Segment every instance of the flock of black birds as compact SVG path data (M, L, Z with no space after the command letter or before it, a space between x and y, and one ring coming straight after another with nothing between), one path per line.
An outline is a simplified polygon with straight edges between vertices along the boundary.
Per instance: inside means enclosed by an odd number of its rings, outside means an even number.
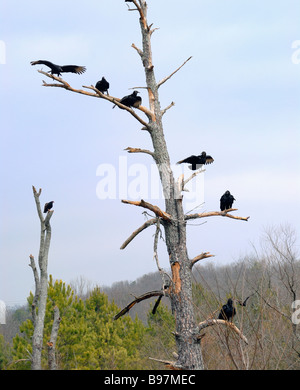
M81 74L86 71L86 67L75 65L58 65L46 60L40 60L36 61L31 61L31 65L35 65L40 64L48 66L51 70L48 72L59 77L63 73L70 73ZM208 156L204 150L200 155L193 155L177 162L177 164L188 163L190 169L194 171L199 169L204 165L212 164L214 160L209 154ZM137 108L142 104L142 99L139 95L137 97L138 91L133 91L133 93L122 98L119 102L124 106ZM230 321L236 313L236 310L234 306L233 300L229 297L227 304L223 305L218 318ZM227 189L220 199L220 207L221 211L230 209L235 199ZM102 79L97 82L95 86L101 93L108 93L109 83L103 76ZM49 202L44 205L44 213L49 212L53 207L54 200ZM242 306L246 306L248 296L243 303L239 302ZM125 0L125 2L132 2L132 0ZM119 108L124 109L124 108L119 106Z
M71 65L58 65L51 62L47 60L40 60L36 61L31 61L31 65L36 65L38 64L45 65L51 69L48 73L55 74L59 77L62 73L66 73L68 72L77 74L81 74L85 72L86 68L85 66ZM204 165L212 164L214 161L213 156L207 155L204 150L200 155L192 155L176 163L179 164L188 163L190 169L194 171L199 169ZM125 106L130 107L138 108L142 102L142 98L138 95L139 91L133 91L133 94L127 95L120 99L119 103ZM227 190L222 196L220 200L220 206L221 212L232 208L232 205L235 199ZM102 79L98 81L95 86L101 93L108 93L109 88L110 84L103 76ZM124 109L123 107L119 106L120 109ZM129 2L132 0L124 0ZM113 108L116 106L114 104Z
M59 76L63 73L70 73L81 74L85 72L86 68L85 66L71 65L58 65L51 62L47 60L39 60L37 61L31 61L31 65L39 65L37 64L45 65L51 69L48 73ZM125 96L121 99L120 99L119 103L128 107L132 107L137 108L141 105L142 101L141 97L136 95L140 92L134 91L132 94ZM108 90L110 85L108 81L103 76L101 80L97 81L95 88L104 94L106 92L108 96ZM124 109L123 107L119 106L120 109ZM116 106L114 104L113 108Z
M204 165L212 164L214 161L213 157L209 155L208 156L204 150L200 155L192 155L182 160L177 162L177 164L188 163L189 165L190 163L189 168L194 171L199 169ZM228 190L221 196L220 201L220 207L221 211L223 211L231 209L234 201L236 200L231 193Z

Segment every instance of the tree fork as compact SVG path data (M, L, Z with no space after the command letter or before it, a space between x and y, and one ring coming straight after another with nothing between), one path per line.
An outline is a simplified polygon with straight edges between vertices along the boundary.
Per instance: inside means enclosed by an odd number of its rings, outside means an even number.
M49 210L44 220L39 198L41 194L42 190L37 191L33 185L32 187L38 215L40 220L41 229L40 238L40 245L38 263L40 274L38 272L33 255L30 255L30 264L29 264L33 271L35 282L35 294L32 305L32 314L34 330L32 338L32 370L41 370L41 358L43 342L44 323L46 308L48 285L48 256L51 238L51 229L50 220L54 212Z

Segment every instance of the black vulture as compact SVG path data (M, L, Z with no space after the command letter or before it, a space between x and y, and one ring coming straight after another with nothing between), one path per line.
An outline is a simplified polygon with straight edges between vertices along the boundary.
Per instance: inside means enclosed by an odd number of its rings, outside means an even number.
M233 300L230 298L229 298L226 304L222 306L222 308L219 314L218 319L221 319L227 321L231 321L234 316L236 313L236 309L235 309Z
M54 201L49 201L51 202L45 203L44 209L44 213L46 213L52 209Z
M196 170L200 168L204 164L210 164L214 162L214 160L209 154L208 156L204 150L201 154L202 155L195 156L197 155L193 155L185 159L178 162L176 163L178 164L187 163L192 164L188 167L192 170Z
M133 107L137 108L141 105L142 101L142 97L136 95L140 92L136 91L134 91L132 94L125 96L122 99L118 102L128 107ZM112 107L115 108L116 104ZM122 109L124 108L120 107L118 107Z
M97 82L95 87L101 92L103 92L101 93L107 92L108 95L109 84L105 78L103 76L101 80Z
M226 191L222 196L220 199L220 207L221 211L223 211L232 208L232 205L235 200L235 199L232 194L228 191Z
M69 72L73 73L80 74L84 73L86 71L86 67L82 66L72 65L66 65L62 66L54 64L49 61L45 60L40 60L36 61L31 61L31 65L33 65L42 64L47 66L52 70L47 73L56 74L59 76L64 72Z
M128 107L133 107L137 108L141 105L142 101L142 97L136 95L140 92L136 91L135 91L130 95L125 96L118 102ZM124 108L120 107L118 107L122 109ZM115 107L114 105L113 109Z

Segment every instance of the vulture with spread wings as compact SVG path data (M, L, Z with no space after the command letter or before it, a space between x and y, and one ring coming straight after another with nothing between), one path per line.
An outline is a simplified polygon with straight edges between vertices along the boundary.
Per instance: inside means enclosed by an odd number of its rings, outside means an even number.
M195 156L197 155L193 155L183 160L177 162L177 164L187 163L192 164L188 167L192 170L196 170L202 167L202 165L205 165L210 164L214 162L214 160L209 154L208 156L204 150L201 154L202 155Z
M61 74L61 73L68 72L79 74L81 74L85 72L87 67L75 65L64 65L62 66L54 64L52 62L45 60L39 60L37 61L31 61L31 65L35 65L40 64L48 66L51 70L47 73L51 73L52 75L57 74L58 78Z

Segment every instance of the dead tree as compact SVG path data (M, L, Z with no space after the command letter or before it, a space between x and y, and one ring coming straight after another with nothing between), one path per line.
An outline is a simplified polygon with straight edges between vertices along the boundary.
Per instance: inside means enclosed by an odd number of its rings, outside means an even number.
M48 349L48 361L49 369L52 370L56 370L57 368L55 349L56 347L56 343L58 335L59 327L61 319L60 316L60 312L58 306L54 306L54 315L52 329L50 337L50 339L47 343Z
M162 109L160 105L159 94L159 89L189 61L191 57L169 75L157 82L155 75L152 57L151 38L154 31L153 24L148 25L147 16L147 5L145 0L132 0L128 11L135 11L139 16L139 20L142 37L142 48L138 48L134 43L132 47L140 57L145 74L146 84L144 88L148 91L149 107L141 106L135 109L122 105L119 98L103 94L93 86L83 86L86 90L73 88L63 79L39 70L39 72L55 81L54 83L47 83L43 80L43 86L63 88L69 91L105 100L125 110L135 118L142 126L142 130L147 131L152 141L153 151L132 147L127 147L128 153L144 153L150 155L157 165L158 170L165 200L165 210L161 210L158 206L153 205L143 200L136 202L125 200L121 202L141 207L153 213L153 218L134 231L121 247L123 249L142 231L153 225L164 227L166 245L172 274L168 275L159 268L163 278L163 294L171 300L172 309L175 315L176 323L175 337L177 344L177 360L167 366L177 369L204 369L199 335L202 328L196 324L192 299L192 268L199 260L213 256L206 252L192 259L188 257L186 239L186 224L189 219L203 218L213 216L220 216L247 221L249 217L245 218L237 217L228 213L237 210L232 209L221 212L210 212L202 214L195 214L185 215L182 203L184 186L193 177L186 180L182 176L176 181L173 174L163 128L163 117L168 110L174 106L174 101ZM140 298L153 296L150 291ZM157 252L154 256L158 265ZM164 283L168 279L168 283Z
M48 275L47 271L48 265L48 256L51 238L51 229L50 220L53 214L53 210L49 211L44 219L39 198L41 194L41 189L37 192L33 185L33 193L41 226L39 255L38 258L38 264L39 272L37 268L35 260L33 255L30 255L30 264L29 264L33 271L35 283L35 292L32 304L32 318L34 329L32 340L32 347L31 366L32 370L41 370L41 361L43 342L44 321L45 317L46 309L48 285Z

